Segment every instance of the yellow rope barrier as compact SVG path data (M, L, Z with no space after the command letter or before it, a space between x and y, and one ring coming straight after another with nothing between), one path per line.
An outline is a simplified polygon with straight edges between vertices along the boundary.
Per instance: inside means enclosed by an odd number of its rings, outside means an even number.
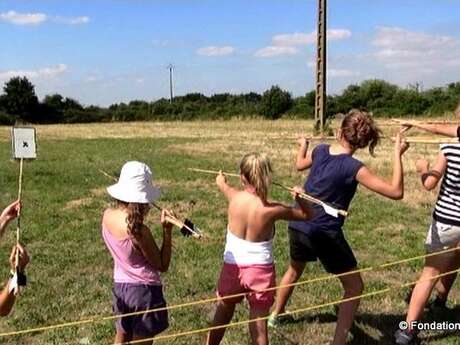
M399 289L415 285L419 282L424 282L438 279L444 276L459 272L460 269L455 270L440 274L426 279L414 281L409 283L399 284L393 286L352 297L338 300L304 308L298 309L280 314L278 315L282 316L288 314L295 314L309 311L352 301L368 297L385 294L393 290ZM160 341L175 338L203 333L224 328L241 326L258 321L267 320L269 316L261 317L222 325L214 326L166 335L154 337L146 339L114 344L115 345L137 344L146 341L153 341L151 340Z
M304 285L346 276L358 273L362 273L389 267L420 259L431 257L459 250L459 247L455 247L433 253L421 255L383 264L377 266L359 269L340 274L323 276L290 284L286 284L255 291L246 292L222 297L216 297L163 307L123 314L106 316L96 316L86 319L69 322L53 325L39 327L16 331L0 333L0 337L4 337L20 335L57 329L81 325L112 320L124 317L134 316L149 313L167 310L171 310L198 305L244 296L253 293L270 291L288 287Z

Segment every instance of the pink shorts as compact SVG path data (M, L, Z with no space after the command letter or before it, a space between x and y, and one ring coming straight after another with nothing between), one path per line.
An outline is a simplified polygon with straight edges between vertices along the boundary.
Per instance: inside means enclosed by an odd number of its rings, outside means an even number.
M270 309L274 302L275 289L268 291L258 291L273 287L276 285L276 276L274 264L241 266L233 264L224 263L218 283L217 293L218 297L223 297L240 293L251 292L246 297L251 308L260 309ZM233 298L224 300L224 302L237 303L241 302L244 296L240 296Z

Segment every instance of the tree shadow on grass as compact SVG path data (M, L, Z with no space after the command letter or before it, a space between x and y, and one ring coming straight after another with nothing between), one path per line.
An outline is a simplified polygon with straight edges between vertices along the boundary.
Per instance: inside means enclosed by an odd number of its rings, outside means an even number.
M398 327L399 322L405 320L406 314L382 314L358 313L355 321L350 332L352 336L352 340L347 343L351 345L394 345L394 334ZM440 313L430 312L425 313L423 322L431 322L435 321L440 322L444 321L460 323L460 305ZM332 312L326 312L322 313L306 315L297 318L293 323L295 324L300 323L331 323L336 322L336 314ZM434 341L438 341L447 338L457 337L460 333L459 331L432 331L430 332L422 332L420 335L420 344L429 344Z
M372 345L377 344L390 345L394 345L394 333L398 328L399 322L405 320L406 314L371 314L367 313L358 315L351 331L354 340L349 344L358 345ZM441 312L426 312L422 321L427 323L435 321L440 322L446 321L451 322L460 322L460 306ZM429 332L420 332L420 344L429 344L436 341L452 337L456 334L454 331L433 331ZM367 330L369 328L373 329L372 333L378 333L377 337L370 336Z

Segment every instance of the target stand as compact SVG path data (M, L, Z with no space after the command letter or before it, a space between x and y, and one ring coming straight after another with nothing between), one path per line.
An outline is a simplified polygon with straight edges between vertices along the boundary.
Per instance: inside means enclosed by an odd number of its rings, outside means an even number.
M19 171L18 194L18 200L21 204L22 192L23 168L24 160L31 160L36 159L37 154L36 135L36 131L34 127L28 126L16 126L12 128L11 136L12 138L12 156L14 160L19 161ZM26 278L25 273L20 271L19 266L19 250L16 248L15 267L9 288L11 293L14 289L14 295L19 295L21 287L26 286ZM21 209L19 209L17 217L16 242L16 246L19 244L21 228L20 224L21 214Z

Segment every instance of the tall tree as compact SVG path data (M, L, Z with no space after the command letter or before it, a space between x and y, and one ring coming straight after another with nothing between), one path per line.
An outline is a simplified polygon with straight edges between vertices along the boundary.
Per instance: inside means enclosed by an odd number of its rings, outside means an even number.
M261 100L261 106L260 110L263 116L270 119L276 119L280 117L285 112L290 109L293 103L292 98L289 92L282 90L279 86L275 85L268 90L263 93Z
M4 85L3 106L7 113L17 118L23 119L28 121L35 122L39 103L35 91L33 84L25 77L13 77Z

